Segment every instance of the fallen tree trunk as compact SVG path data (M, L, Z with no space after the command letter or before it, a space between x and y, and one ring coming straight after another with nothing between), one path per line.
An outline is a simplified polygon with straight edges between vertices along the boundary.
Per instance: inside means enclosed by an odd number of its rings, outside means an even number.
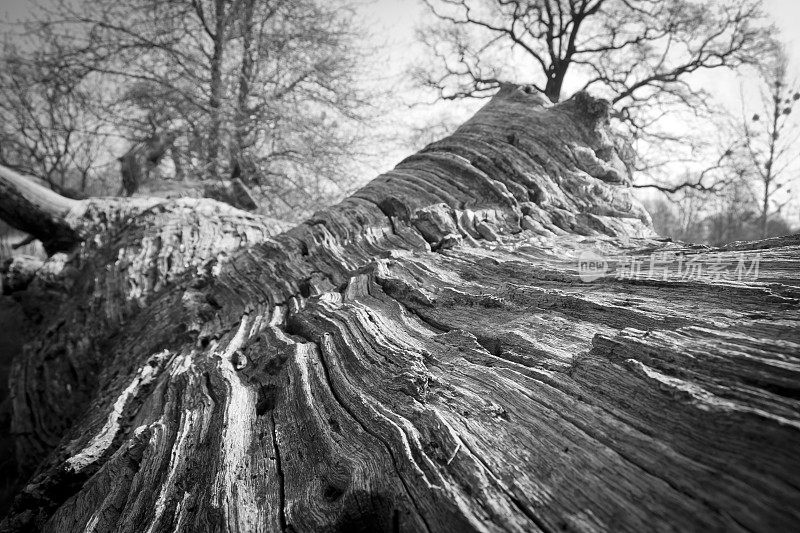
M665 242L653 235L648 216L627 190L627 172L604 128L607 105L582 94L554 107L518 87L507 86L453 135L422 150L341 203L286 231L279 223L208 200L86 200L57 211L39 208L51 220L25 229L34 234L66 226L51 267L13 287L36 326L11 372L12 429L20 468L31 474L1 528L8 531L506 531L787 530L800 520L800 408L798 239L791 237L712 250ZM643 264L657 253L664 272L641 277L628 265ZM732 281L719 265L752 267Z

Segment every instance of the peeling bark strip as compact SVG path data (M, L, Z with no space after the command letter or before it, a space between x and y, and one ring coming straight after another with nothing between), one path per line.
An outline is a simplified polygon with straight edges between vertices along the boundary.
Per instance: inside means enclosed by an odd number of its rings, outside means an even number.
M94 224L79 231L82 243L61 256L60 276L33 277L20 299L62 293L39 309L39 323L14 367L12 397L18 462L32 473L1 528L6 531L517 531L771 531L792 529L800 519L800 285L797 277L800 246L796 237L709 251L656 240L646 214L625 188L628 174L605 130L606 105L585 95L551 106L520 88L507 86L456 133L410 157L344 201L285 232L275 223L207 200L160 201L146 208L110 200L92 205ZM682 250L703 264L761 253L760 279L732 283L701 271L689 280L600 279L584 284L576 269L579 256L589 250L608 258ZM103 219L103 205L117 214Z

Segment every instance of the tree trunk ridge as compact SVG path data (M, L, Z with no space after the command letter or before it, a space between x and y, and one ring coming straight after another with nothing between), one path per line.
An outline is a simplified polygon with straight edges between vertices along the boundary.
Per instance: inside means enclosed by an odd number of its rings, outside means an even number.
M787 237L711 250L657 239L646 213L627 189L629 173L606 129L608 105L583 94L554 106L522 87L508 85L453 135L426 147L338 204L285 231L284 224L207 200L83 200L89 215L63 219L80 238L13 290L37 320L22 354L14 361L11 384L12 426L18 463L31 475L0 529L7 531L503 531L786 530L798 522L800 430L798 238ZM626 257L681 252L704 268L685 279L603 277L586 283L576 265L590 251L619 265ZM758 278L732 282L712 273L712 265L760 260Z

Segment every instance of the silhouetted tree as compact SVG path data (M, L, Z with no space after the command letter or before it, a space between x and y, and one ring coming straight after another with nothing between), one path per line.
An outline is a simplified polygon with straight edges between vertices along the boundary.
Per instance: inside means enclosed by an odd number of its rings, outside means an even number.
M741 125L744 138L744 160L756 183L759 200L757 209L762 238L767 237L769 217L780 212L791 199L791 185L796 178L797 164L800 151L797 145L800 134L797 121L792 113L795 105L800 98L800 90L795 82L790 80L787 72L788 60L784 50L779 49L772 61L766 63L760 71L762 78L761 98L753 112L744 105Z
M694 138L664 119L667 115L702 113L712 102L706 89L688 82L694 73L711 69L734 68L757 61L770 46L758 0L728 0L717 2L680 0L424 0L438 21L420 31L421 38L436 60L412 71L422 85L434 89L442 99L490 96L504 80L530 84L554 102L585 88L613 102L615 119L640 143L635 169L651 171L675 159L675 152ZM710 183L695 176L687 185L701 190Z

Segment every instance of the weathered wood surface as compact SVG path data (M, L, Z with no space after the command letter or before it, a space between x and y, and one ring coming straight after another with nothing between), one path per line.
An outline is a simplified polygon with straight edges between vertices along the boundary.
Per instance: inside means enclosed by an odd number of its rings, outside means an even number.
M431 145L345 200L286 232L278 223L207 200L87 200L61 218L79 238L48 261L59 265L14 286L37 326L12 371L13 432L20 467L33 471L1 529L59 531L773 531L794 529L800 518L800 275L800 241L791 237L712 250L657 240L644 211L626 189L627 172L605 130L606 105L583 95L552 107L521 88L508 86L451 137ZM586 283L575 267L589 249L612 259L678 250L706 268L686 279L622 279L612 274ZM760 254L759 279L721 280L710 267L752 260Z

